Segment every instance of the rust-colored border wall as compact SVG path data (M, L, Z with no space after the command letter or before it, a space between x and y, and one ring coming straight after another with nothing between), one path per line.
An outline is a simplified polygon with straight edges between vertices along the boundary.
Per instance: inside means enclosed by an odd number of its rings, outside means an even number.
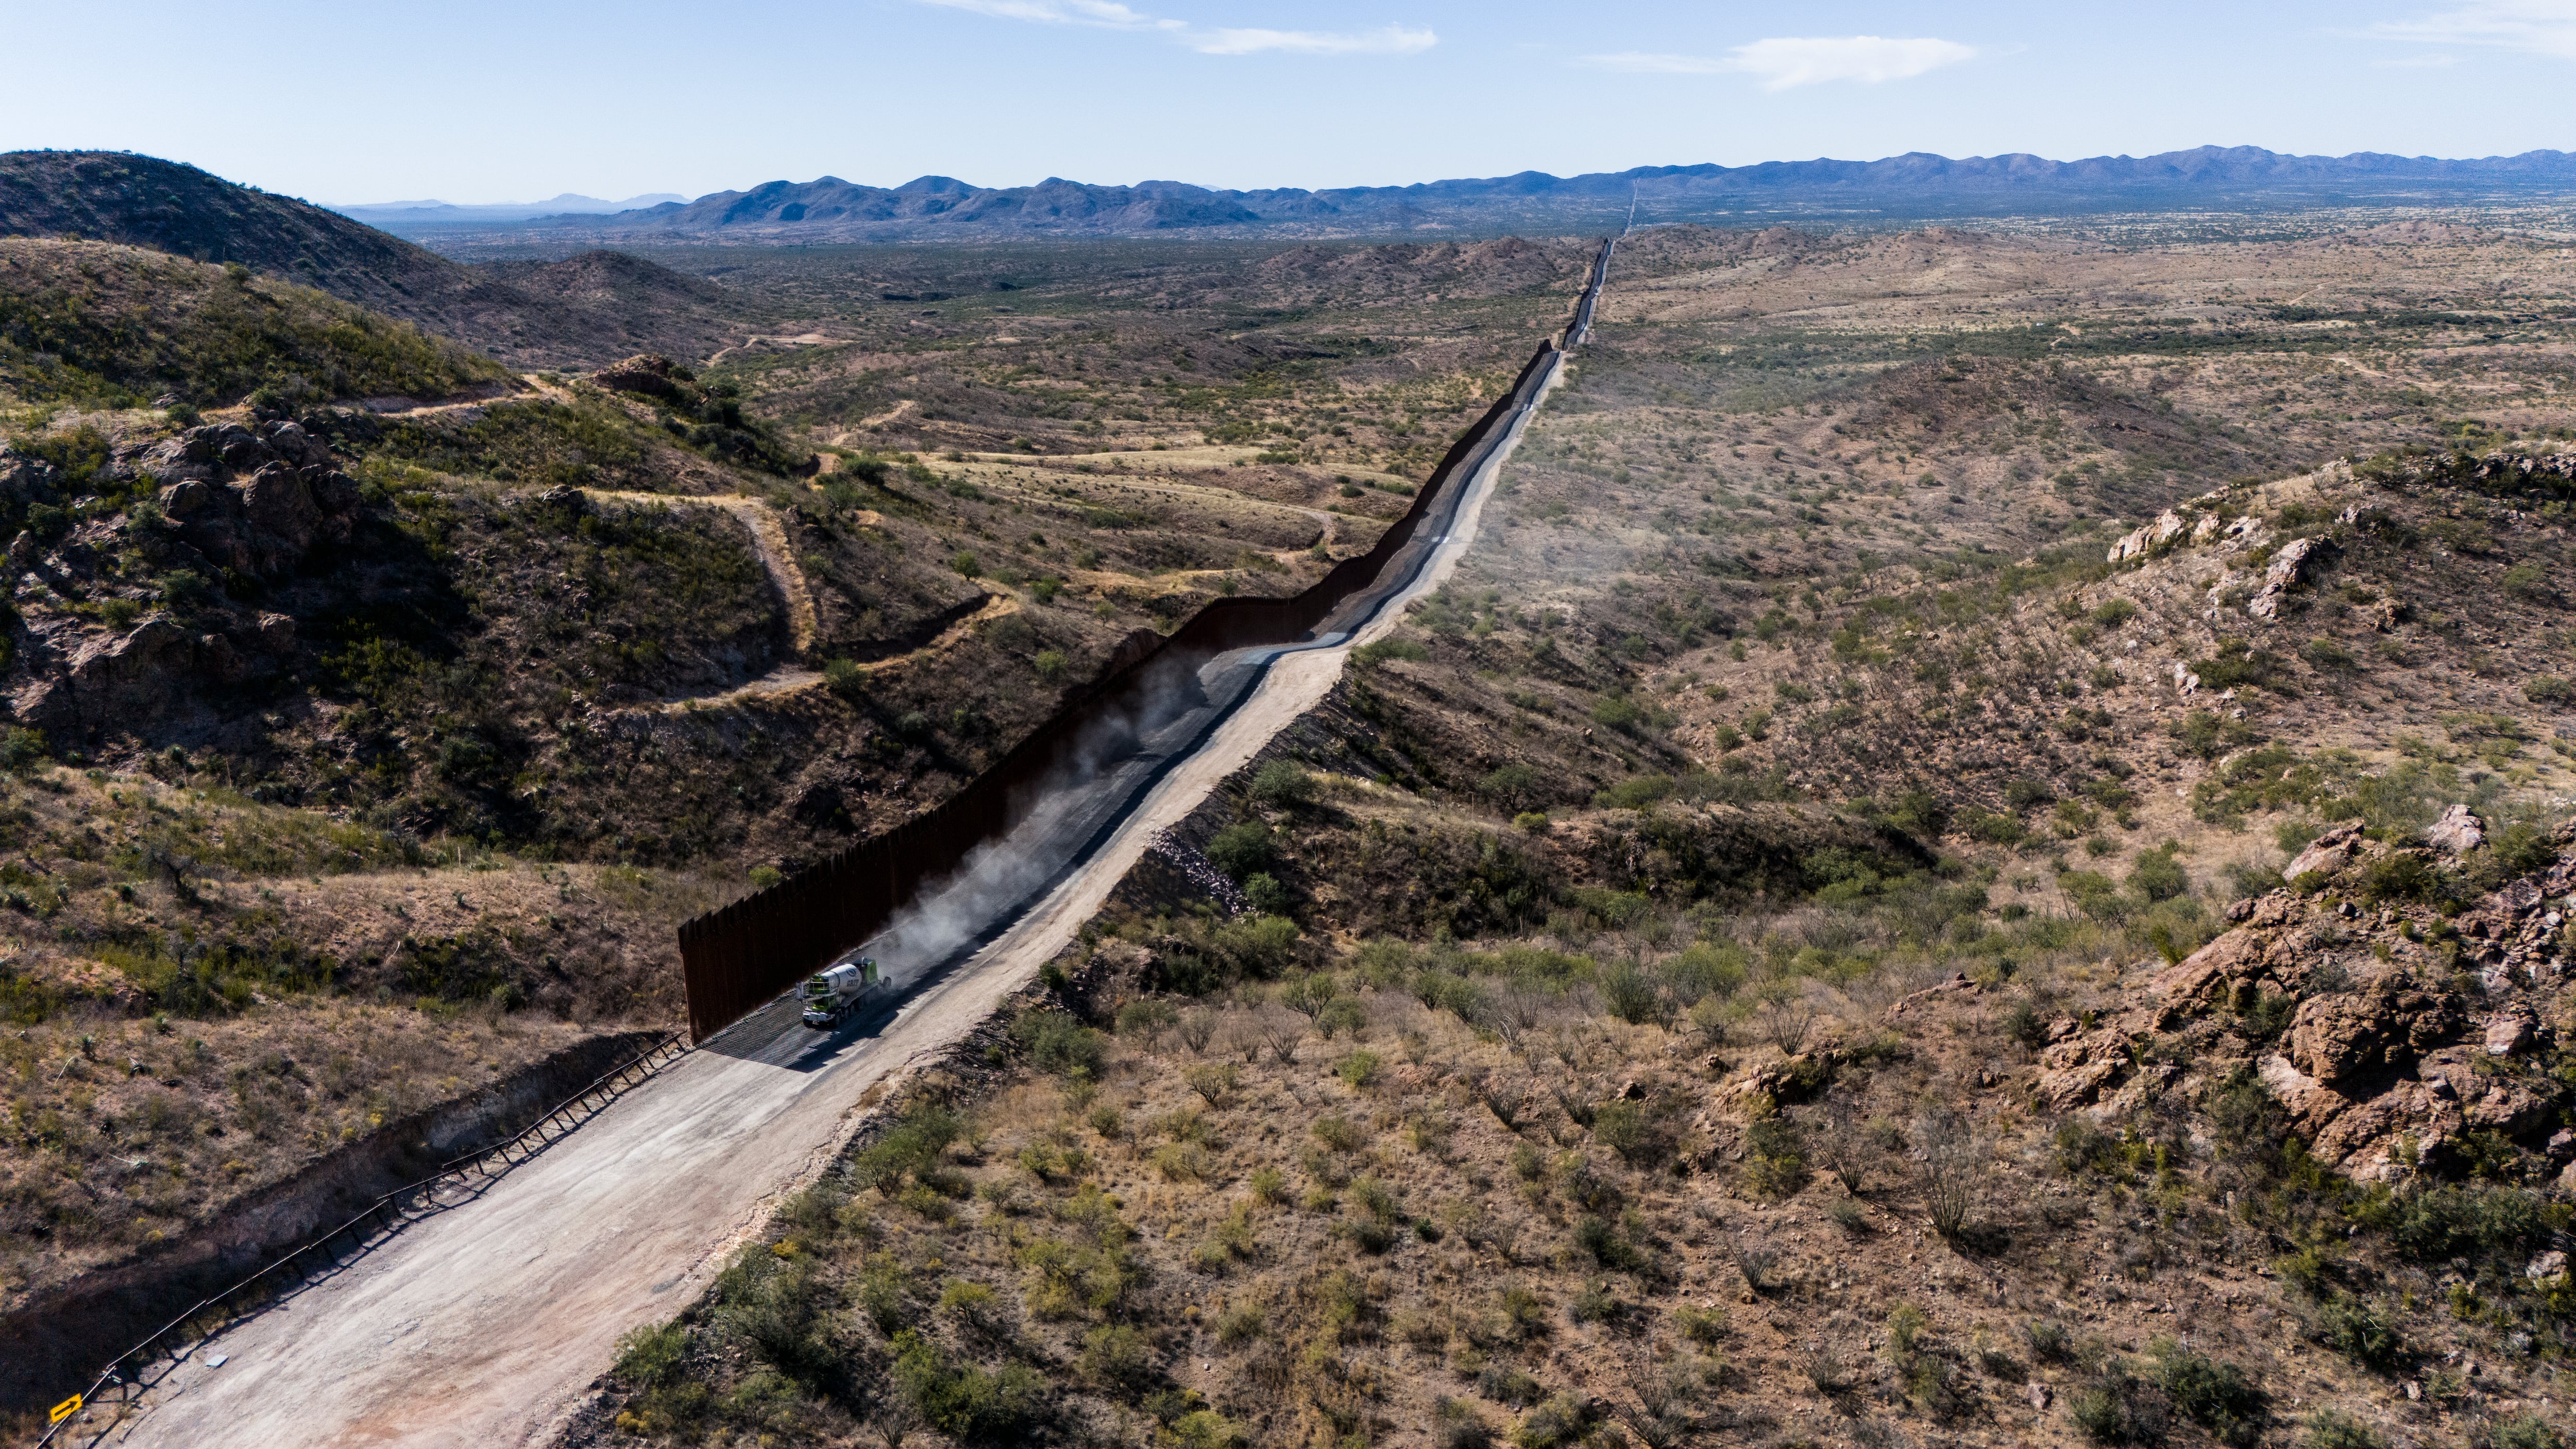
M1499 425L1530 399L1558 350L1553 342L1540 345L1507 393L1455 442L1414 500L1367 554L1344 560L1313 586L1289 598L1237 598L1212 601L1167 637L1130 636L1095 679L1001 759L942 804L830 856L807 871L682 924L679 934L692 1040L701 1042L876 933L924 886L949 874L979 845L1007 833L1035 803L1028 791L1066 762L1094 729L1138 710L1178 668L1192 669L1225 650L1301 641L1340 604L1376 580ZM1586 300L1596 291L1609 252L1606 244L1587 281ZM1580 302L1570 337L1577 334L1590 309Z

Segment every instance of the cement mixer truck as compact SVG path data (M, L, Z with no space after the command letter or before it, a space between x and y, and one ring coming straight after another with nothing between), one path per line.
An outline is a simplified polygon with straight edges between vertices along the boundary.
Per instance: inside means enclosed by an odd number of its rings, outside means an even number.
M804 986L802 1022L808 1027L829 1028L843 1020L860 1004L878 991L881 983L878 965L874 958L861 957L838 963L811 977Z

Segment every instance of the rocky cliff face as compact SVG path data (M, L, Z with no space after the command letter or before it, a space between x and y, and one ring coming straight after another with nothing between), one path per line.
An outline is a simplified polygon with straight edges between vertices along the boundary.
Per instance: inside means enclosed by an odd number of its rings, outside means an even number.
M67 739L112 726L126 728L200 709L203 692L276 673L295 652L298 637L291 617L230 600L294 573L319 548L350 541L360 494L324 444L291 421L200 426L109 465L105 479L128 487L158 485L156 504L71 525L49 544L36 527L20 533L7 549L23 608L15 642L23 668L8 703L18 721ZM0 490L25 509L82 509L83 499L62 499L59 472L43 461L0 452ZM128 553L140 555L161 580L156 591L104 565ZM217 592L217 580L240 585Z
M2234 928L2151 980L2139 1004L2087 1024L2064 1018L2051 1025L2035 1093L2048 1107L2115 1120L2172 1095L2190 1103L2249 1065L2291 1114L2295 1129L2321 1161L2365 1182L2466 1171L2576 1183L2576 1132L2561 1126L2569 1093L2554 1065L2569 1044L2561 1014L2569 972L2567 933L2576 874L2576 827L2562 828L2551 850L2528 841L2485 844L2482 822L2445 819L2461 852L2368 840L2355 821L2329 831L2293 863L2290 888L2233 905Z

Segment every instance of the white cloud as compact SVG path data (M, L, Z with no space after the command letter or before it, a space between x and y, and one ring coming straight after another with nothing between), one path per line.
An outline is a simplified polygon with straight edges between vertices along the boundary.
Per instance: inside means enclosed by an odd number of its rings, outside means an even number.
M1636 73L1683 74L1749 73L1763 78L1764 89L1776 91L1802 85L1833 81L1872 83L1907 78L1974 58L1979 53L1972 46L1935 38L1850 37L1768 38L1735 48L1722 58L1660 53L1627 52L1585 57L1587 63L1599 68Z
M1110 0L922 0L928 4L1002 18L1040 23L1077 25L1103 28L1136 30L1181 28L1185 22L1153 18Z
M1192 49L1211 55L1245 55L1266 52L1318 55L1369 54L1410 54L1429 49L1438 42L1435 32L1392 24L1372 30L1353 32L1294 31L1257 28L1199 29L1182 20L1149 16L1115 0L920 0L926 4L1026 22L1174 34Z
M1359 32L1286 31L1255 28L1224 28L1192 35L1186 42L1203 53L1219 55L1241 55L1272 51L1305 54L1412 54L1428 49L1437 44L1437 35L1429 29L1408 29L1397 24Z
M2576 0L2474 0L2409 20L2375 24L2365 33L2374 38L2414 43L2485 45L2562 59L2576 59Z

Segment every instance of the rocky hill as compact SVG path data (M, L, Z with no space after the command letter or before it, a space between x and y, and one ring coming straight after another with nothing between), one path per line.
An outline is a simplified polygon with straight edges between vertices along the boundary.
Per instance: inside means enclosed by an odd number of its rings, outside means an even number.
M0 235L116 242L208 263L236 263L469 343L517 366L598 366L645 346L694 358L714 350L727 319L719 295L704 283L636 258L589 258L496 271L461 264L323 208L222 180L194 167L123 153L41 151L0 153ZM613 270L620 279L615 289L602 289L601 276Z

